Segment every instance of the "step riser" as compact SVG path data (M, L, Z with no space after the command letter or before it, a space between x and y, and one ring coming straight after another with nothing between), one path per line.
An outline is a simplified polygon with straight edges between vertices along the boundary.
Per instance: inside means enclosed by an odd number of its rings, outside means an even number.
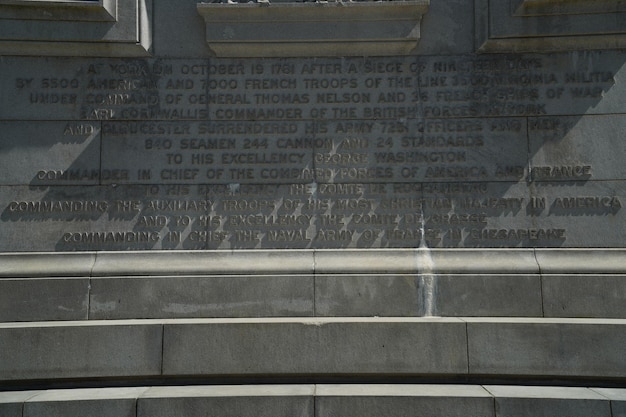
M0 279L0 321L107 320L147 318L275 317L334 317L382 316L397 317L418 317L430 314L446 317L466 317L470 316L626 318L626 275L472 275L444 274L425 277L418 275L360 275L214 276L63 278ZM47 294L37 298L36 294Z
M235 319L155 321L118 321L11 324L0 326L0 374L4 381L51 380L63 378L94 378L241 377L269 377L396 376L451 377L552 378L623 379L626 374L626 320L528 319L401 319L303 319Z

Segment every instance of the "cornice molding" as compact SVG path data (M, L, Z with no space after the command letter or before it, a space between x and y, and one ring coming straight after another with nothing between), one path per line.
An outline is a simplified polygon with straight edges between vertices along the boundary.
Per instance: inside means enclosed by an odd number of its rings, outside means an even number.
M616 0L501 0L497 1L475 0L476 48L478 52L512 53L533 52L551 52L581 50L621 49L626 48L626 5Z
M324 56L381 56L406 55L416 47L420 39L420 24L423 15L428 11L430 0L374 2L332 2L278 3L198 4L197 10L206 22L206 41L213 52L219 57L301 57Z
M60 0L51 1L33 0L0 0L0 55L55 56L126 57L149 56L152 42L151 26L152 0L129 0L66 1Z
M157 276L302 274L573 274L626 274L626 249L529 249L383 249L325 250L251 250L229 251L156 251L43 253L0 253L0 278L71 276Z

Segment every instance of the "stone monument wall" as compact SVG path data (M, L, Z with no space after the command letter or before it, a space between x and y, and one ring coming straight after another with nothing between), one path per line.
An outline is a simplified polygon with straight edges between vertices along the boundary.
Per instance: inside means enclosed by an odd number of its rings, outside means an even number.
M202 2L198 0L0 0L0 416L5 417L354 417L555 417L626 417L626 73L626 6L619 0L483 0Z

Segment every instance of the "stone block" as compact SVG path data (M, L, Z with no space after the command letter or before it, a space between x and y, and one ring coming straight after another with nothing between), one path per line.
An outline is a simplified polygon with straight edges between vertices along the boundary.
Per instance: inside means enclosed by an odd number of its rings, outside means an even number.
M575 248L570 248L566 249L535 249L535 255L542 273L547 274L609 274L620 275L624 270L625 263L624 260L625 250L618 248L593 249Z
M442 275L433 275L435 292L434 311L437 316L482 316L493 317L498 316L515 317L542 317L542 295L539 275L461 275L446 274Z
M364 316L416 316L419 310L418 300L417 275L316 275L315 280L315 316L345 316L349 317ZM393 300L392 304L388 300Z
M592 388L592 390L596 392L609 399L611 403L611 412L612 417L622 417L626 416L626 390L622 389L614 388Z
M2 251L318 249L403 248L620 247L623 231L621 213L624 176L619 161L626 79L623 52L616 50L545 54L472 54L466 49L472 22L455 26L474 6L455 1L437 3L430 26L439 37L417 55L384 57L314 57L306 48L307 57L248 59L215 58L195 41L181 46L178 59L175 44L190 33L202 34L202 19L189 0L177 4L159 3L158 23L173 17L164 28L189 20L154 57L138 59L6 57L1 62L0 101L6 172L0 192ZM259 5L198 4L201 9L248 10L275 13ZM302 5L282 3L274 9L339 10L338 5ZM439 52L434 45L448 45L452 38L464 40L458 51ZM39 2L10 1L19 10L35 10ZM520 0L486 8L518 9ZM41 171L52 172L41 185L32 182ZM382 9L389 6L356 4L344 8ZM99 129L101 138L85 144L91 130ZM92 2L92 8L109 10L104 2ZM46 23L63 15L38 16ZM556 7L564 3L544 0L542 4ZM83 8L68 2L61 9ZM591 228L601 233L587 236Z
M583 388L539 387L499 386L484 386L495 397L496 417L526 416L531 417L542 416L571 416L575 417L596 416L611 417L610 403L604 397L589 389Z
M78 20L100 22L115 22L117 0L86 0L90 3L54 3L47 5L40 3L24 3L19 0L9 0L4 2L0 8L0 18L10 20L19 20L23 19L51 21L65 21Z
M99 253L92 271L93 276L148 276L199 275L243 275L253 270L260 275L275 274L312 274L314 270L314 252L303 250L285 250L281 251L265 250L252 250L248 251L216 251L204 252L200 251L122 252L111 252Z
M89 276L96 258L95 253L84 252L82 253L0 253L0 277L6 278L31 277L55 277L59 276L66 277L81 277Z
M136 324L129 322L117 322L113 324L105 322L96 322L85 324L80 322L18 324L0 324L0 374L4 381L29 380L139 376L158 376L161 372L162 326L157 324Z
M292 197L293 189L306 186L303 184L230 184L226 186L210 186L208 197L213 204L210 215L209 234L207 238L207 246L212 249L303 249L312 247L316 234L316 206L300 197ZM220 225L215 231L217 219L220 219Z
M58 417L79 417L88 415L92 416L113 417L136 417L136 398L148 388L138 387L140 388L75 389L69 390L48 390L24 402L24 417L37 417L41 416Z
M0 414L4 417L23 417L23 403L28 399L42 392L40 391L15 391L13 392L0 392Z
M5 322L68 320L83 320L88 318L89 288L89 278L44 278L42 279L0 279L0 321Z
M137 406L137 417L173 417L181 415L196 417L217 413L226 417L280 416L285 417L297 416L304 417L313 417L314 409L313 386L273 386L248 386L174 387L152 388L139 398Z
M626 301L626 276L620 275L542 275L542 288L545 317L616 318L626 318L626 312L624 308Z
M373 385L364 386L360 385L318 385L316 392L316 416L323 417L335 415L372 417L383 415L398 417L412 416L417 412L420 416L429 417L445 416L449 417L474 416L493 416L493 399L485 390L477 386L440 386L418 385L389 386Z
M529 319L467 318L468 326L469 361L469 373L477 375L578 377L588 377L605 378L618 377L626 371L626 362L623 352L623 347L626 342L626 333L623 320L543 319Z
M118 277L94 278L91 282L89 319L161 318L204 317L233 317L312 316L314 309L313 291L313 276L239 276L234 276Z
M311 182L312 177L305 174L313 169L313 141L309 140L308 145L294 145L296 137L303 142L306 137L304 123L251 122L227 123L193 122L106 122L103 128L102 169L132 172L122 183L169 184L195 184L210 183L214 184L271 183L279 184ZM189 95L187 101L197 100L227 102L245 107L258 105L259 94L244 93L220 94L207 89L204 95ZM188 79L181 82L189 90L195 87L194 79ZM142 177L135 175L141 169ZM121 183L116 180L106 182Z
M466 373L465 324L455 319L350 319L313 318L301 319L189 320L183 324L165 324L163 374L198 376L203 375L245 376L256 375L336 375L377 374L413 375L430 373L445 374Z
M594 6L595 1L560 2L547 0L502 2L492 3L481 0L476 0L475 5L477 23L477 50L484 52L510 52L553 51L596 49L612 49L624 44L623 17L618 13L614 2L599 1L600 7ZM575 3L576 7L568 8L568 3ZM531 5L540 7L536 10Z

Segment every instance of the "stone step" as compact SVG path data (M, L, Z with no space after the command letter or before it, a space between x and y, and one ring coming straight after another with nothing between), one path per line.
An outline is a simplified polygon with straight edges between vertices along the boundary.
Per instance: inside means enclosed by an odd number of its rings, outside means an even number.
M233 318L216 319L127 320L11 323L0 324L0 383L20 386L39 381L78 380L91 381L107 378L114 380L188 378L211 380L258 378L365 378L378 377L409 378L532 380L551 378L558 380L626 381L626 319L476 318Z
M601 249L443 249L437 250L400 249L396 250L295 250L119 252L47 253L0 253L0 321L98 320L239 317L366 317L370 316L415 317L430 315L449 317L531 317L626 318L626 251Z
M79 417L89 416L108 417L203 417L209 415L224 417L378 417L382 416L399 417L418 415L424 417L534 417L538 416L563 417L626 417L626 389L559 387L551 386L535 387L479 385L244 385L240 386L176 386L79 389L36 391L0 392L0 414L4 417Z

